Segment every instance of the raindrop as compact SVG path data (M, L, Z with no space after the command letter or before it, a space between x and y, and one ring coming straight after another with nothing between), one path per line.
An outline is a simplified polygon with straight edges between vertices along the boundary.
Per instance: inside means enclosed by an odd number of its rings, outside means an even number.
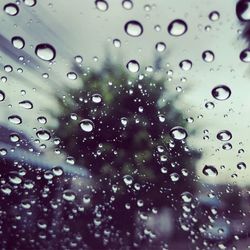
M104 0L96 0L95 3L97 9L104 12L108 10L109 6L107 2Z
M128 121L126 117L122 117L121 120L122 125L125 126L127 125Z
M93 94L91 98L94 103L100 103L102 100L102 96L99 94Z
M186 22L184 22L184 21L180 19L175 19L177 20L174 20L169 24L168 29L169 34L173 36L180 36L184 34L185 32L186 34L187 28L188 30Z
M123 178L124 183L127 185L131 185L133 182L133 177L130 175L125 175Z
M18 49L20 49L24 48L25 44L25 42L23 38L18 36L13 36L15 37L12 37L11 41L13 46Z
M4 68L4 70L8 73L12 72L13 70L12 66L10 65L5 65Z
M205 105L206 108L209 109L213 109L215 106L213 102L206 102Z
M182 70L187 71L191 69L192 67L192 62L189 60L184 60L180 62L179 65Z
M222 149L225 150L231 150L232 148L232 144L230 143L226 143L222 145Z
M139 71L140 67L139 63L135 60L130 60L127 64L126 66L129 71L133 73L135 73Z
M13 16L17 15L19 13L19 9L17 5L12 3L8 3L10 4L6 4L3 9L4 9L4 10L8 15Z
M209 50L207 50L203 52L202 55L202 59L206 62L208 63L213 62L215 57L213 52Z
M36 134L39 139L46 141L50 139L51 137L50 132L49 132L46 130L42 129L38 131L37 132Z
M237 164L237 168L240 170L242 170L246 169L246 164L244 162L240 162Z
M42 124L46 124L47 122L47 118L43 116L41 116L37 118L37 121Z
M230 88L225 85L218 85L220 86L216 86L211 92L212 96L216 99L222 101L227 99L231 96L231 92Z
M193 195L189 192L185 191L187 192L183 192L181 195L182 200L187 203L190 203L192 201Z
M9 177L8 175L10 183L15 184L13 185L18 185L22 183L22 179L18 174L16 171L12 171L9 173Z
M0 90L0 102L4 101L5 99L5 93L4 92Z
M22 120L20 116L16 115L12 115L8 117L8 120L13 124L18 125L22 123Z
M62 167L58 166L56 166L52 168L52 171L55 176L59 176L63 175L64 171L63 171Z
M14 133L9 136L11 142L18 142L20 139L18 134L14 134Z
M170 174L170 178L173 182L177 182L178 181L180 177L178 173L172 173Z
M138 21L132 20L128 22L127 22L124 27L126 33L131 36L133 37L137 37L141 35L143 32L143 27Z
M184 128L180 126L175 126L177 127L173 127L170 131L170 134L173 139L178 140L182 140L186 138L187 137L187 133L185 129Z
M236 6L236 14L240 21L249 21L250 19L250 0L242 0L238 1L238 2Z
M115 39L113 40L113 44L116 48L120 48L121 46L121 41L119 39Z
M166 44L163 42L158 42L155 47L155 48L158 52L162 52L166 50Z
M6 195L10 195L12 191L12 188L10 184L5 184L1 186L1 192Z
M36 47L35 52L37 56L41 59L45 61L50 61L54 59L56 55L56 51L54 47L49 44L45 43L43 44L38 44Z
M91 132L94 128L94 124L91 120L87 119L83 119L82 121L81 119L80 125L81 129L86 132Z
M241 61L246 63L250 63L250 49L244 49L243 52L242 50L239 56L239 57Z
M220 131L217 135L217 139L221 141L229 141L232 137L232 135L230 131L226 130L224 130Z
M83 60L82 56L78 55L76 57L75 55L75 59L74 57L76 63L80 64L84 61Z
M68 79L72 80L76 80L77 78L77 74L74 72L68 72L67 75Z
M32 101L31 103L29 100L25 100L20 102L19 101L19 105L24 108L27 109L32 109L33 107Z
M133 2L130 0L123 0L122 5L124 9L129 10L133 8Z
M63 195L64 196L62 196L64 200L73 202L76 198L76 194L71 190L64 190Z
M213 11L209 14L209 18L211 21L215 21L219 20L220 16L219 12L217 11Z
M24 4L27 6L32 7L36 5L37 1L38 0L23 0Z
M218 173L217 169L213 166L209 165L205 165L202 171L205 176L214 177L218 175Z

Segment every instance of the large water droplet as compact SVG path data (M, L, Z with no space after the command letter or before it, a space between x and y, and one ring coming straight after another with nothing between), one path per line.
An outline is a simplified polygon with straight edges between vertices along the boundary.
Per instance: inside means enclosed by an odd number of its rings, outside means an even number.
M32 109L33 107L32 101L31 103L29 100L25 100L20 102L19 101L19 105L24 108L27 109Z
M135 60L130 60L127 64L126 66L129 71L133 73L135 73L139 71L140 67L139 63Z
M218 175L218 171L217 170L214 166L210 165L205 165L202 171L205 176L214 177Z
M20 49L24 48L25 44L25 42L23 38L18 36L14 36L11 41L13 46L18 49Z
M104 12L108 10L109 6L107 2L104 0L96 0L95 3L97 9Z
M126 33L129 35L133 37L137 37L141 35L143 32L143 27L139 22L135 20L130 20L132 21L127 22L124 27Z
M250 49L245 49L242 51L241 52L239 56L241 61L246 63L250 63Z
M16 115L12 115L8 117L8 120L13 124L18 125L22 123L22 118L20 116Z
M209 63L214 61L214 57L215 57L213 52L209 50L207 50L202 53L202 58L205 62Z
M10 3L8 4L6 4L3 9L4 9L4 10L8 15L13 16L17 15L19 12L19 8L16 4Z
M170 134L173 139L178 140L182 140L186 138L187 137L187 133L185 129L184 128L180 126L175 126L177 127L173 127L170 131Z
M225 85L219 85L215 87L211 92L212 96L216 99L222 101L227 99L231 96L231 92L230 88Z
M94 124L91 120L87 119L83 119L82 121L81 119L80 125L81 129L86 132L91 132L94 128Z
M175 19L177 20L174 20L169 24L168 29L169 34L173 36L180 36L184 34L184 32L185 34L188 28L186 22L180 19Z
M46 61L50 61L54 59L56 55L56 51L54 47L49 44L45 43L44 44L40 44L36 46L35 52L37 56L41 59Z
M27 6L32 7L36 5L37 1L38 0L23 0L24 4Z
M36 134L39 139L46 141L50 139L51 137L50 132L46 130L42 129L38 131L37 132Z
M192 62L189 60L184 60L180 62L179 66L182 70L187 71L191 69L192 67Z
M232 137L232 135L230 131L226 130L224 130L220 131L217 135L217 139L221 141L229 141Z
M249 21L250 19L250 0L241 0L237 3L236 8L236 14L239 19L239 20L244 21Z

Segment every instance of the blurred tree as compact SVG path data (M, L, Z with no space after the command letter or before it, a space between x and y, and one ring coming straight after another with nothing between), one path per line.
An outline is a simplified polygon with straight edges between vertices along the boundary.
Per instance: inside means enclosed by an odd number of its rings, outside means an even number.
M142 75L138 78L132 77L119 66L111 63L106 62L100 70L85 72L76 66L74 70L82 79L82 86L77 89L67 89L65 98L58 96L58 101L61 105L62 109L58 127L54 134L62 139L62 148L68 155L73 157L78 164L82 164L90 171L93 180L92 197L92 206L89 211L94 213L84 220L89 222L88 227L95 234L107 228L112 231L113 244L125 244L131 247L135 244L135 225L139 218L143 218L142 214L150 212L154 207L158 210L164 207L171 207L180 213L179 206L182 192L188 191L192 193L195 187L194 172L194 165L199 156L197 152L189 149L185 141L175 140L169 134L171 128L178 126L185 127L186 122L181 111L176 108L177 95L169 92L167 88L167 83L163 77L156 73L149 73L150 76ZM102 227L96 229L90 216L95 217L94 212L101 210ZM89 132L84 131L80 125L83 119L88 119L93 122L93 130ZM100 241L88 238L95 250L102 246L103 242L102 236ZM91 130L90 123L87 129Z

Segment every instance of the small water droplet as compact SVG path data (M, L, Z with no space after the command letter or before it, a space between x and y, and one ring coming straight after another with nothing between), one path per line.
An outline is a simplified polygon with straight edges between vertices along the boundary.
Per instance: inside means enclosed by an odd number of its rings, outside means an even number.
M0 102L4 101L5 99L5 93L4 92L0 90Z
M244 49L243 52L242 50L239 56L239 57L241 61L246 63L250 63L250 49Z
M236 14L240 21L249 21L250 19L250 1L248 0L242 0L238 1L238 2L236 6Z
M122 125L125 126L127 125L128 121L126 117L122 117L121 120Z
M217 11L213 11L209 14L209 18L211 21L215 21L219 20L220 16L219 12Z
M192 200L193 196L190 192L186 191L187 192L183 192L181 195L182 200L187 203L190 203Z
M237 164L237 168L240 170L242 170L246 169L246 164L244 162L240 162Z
M102 100L102 96L99 94L93 94L91 98L94 103L100 103Z
M13 135L12 133L9 137L11 142L18 142L20 139L18 134L13 133Z
M51 137L50 132L46 130L42 129L38 131L37 132L36 134L39 139L46 141L50 139Z
M119 39L115 39L113 40L113 44L116 48L120 48L121 46L121 41Z
M135 20L130 20L132 21L127 22L124 27L126 33L131 36L133 37L137 37L141 35L143 32L143 26L139 22Z
M107 2L104 0L96 0L95 3L97 9L104 12L108 10L109 6Z
M74 72L68 72L67 75L68 79L72 80L76 80L77 78L77 74Z
M168 31L171 36L180 36L187 32L188 27L187 26L186 22L180 19L175 19L177 20L174 20L170 23L168 27Z
M41 44L38 44L36 47L35 52L37 56L41 59L45 61L51 61L55 58L56 54L56 51L54 47L49 44L45 43Z
M222 101L227 99L231 96L231 92L230 88L225 85L219 85L215 87L211 92L212 96L216 99Z
M135 73L139 71L140 67L139 63L135 60L130 60L127 64L126 66L129 71L133 73Z
M63 192L63 196L62 196L64 200L72 202L76 199L76 195L73 191L68 189L69 190L64 190Z
M94 124L91 120L87 119L83 119L82 121L81 119L80 125L81 129L86 132L91 132L94 128Z
M232 137L232 135L230 131L226 130L221 130L217 135L217 139L221 141L229 141Z
M218 175L218 171L214 166L210 165L205 165L202 171L205 176L214 177Z
M126 185L131 185L133 182L133 177L130 175L125 175L124 177L123 175L123 180Z
M41 116L37 118L37 121L42 124L46 124L47 122L47 118L43 116Z
M22 118L20 116L16 115L12 115L8 117L8 120L13 124L18 125L22 123Z
M129 10L133 8L133 2L130 0L123 0L122 3L123 8L127 10Z
M202 59L206 62L208 63L213 62L215 57L213 52L209 50L207 50L203 52L202 55Z
M58 166L56 166L52 168L52 171L55 176L62 176L64 173L64 169L63 171L62 167Z
M24 4L27 6L32 7L36 5L37 1L38 0L23 0Z
M83 60L82 56L78 55L76 57L75 55L75 59L74 57L76 63L80 64L84 61Z
M206 108L209 109L213 109L215 106L213 102L206 102L205 105Z
M162 52L166 50L166 44L163 42L158 42L155 47L155 48L158 52Z
M5 13L6 13L11 16L14 16L18 14L19 12L19 8L16 4L10 3L9 3L5 5L3 9L4 9Z
M178 140L183 140L187 137L187 133L185 129L184 128L180 126L175 126L177 127L173 127L170 131L170 134L173 139Z

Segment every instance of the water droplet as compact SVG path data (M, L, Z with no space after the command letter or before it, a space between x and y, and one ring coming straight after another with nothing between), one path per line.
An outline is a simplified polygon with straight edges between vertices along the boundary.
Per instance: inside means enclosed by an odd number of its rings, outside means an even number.
M10 183L15 184L13 185L18 185L22 183L22 179L18 174L16 171L12 171L9 173L9 177L8 175Z
M249 21L250 19L250 1L248 0L242 0L238 1L238 2L236 6L236 14L240 21Z
M180 177L178 173L171 173L170 176L171 181L176 182L178 181Z
M129 10L133 8L133 2L130 0L123 0L122 5L124 9Z
M91 120L87 119L84 119L80 122L80 126L83 131L87 132L91 132L94 128L94 124Z
M202 171L205 176L214 177L218 175L218 171L217 170L214 166L210 165L205 165Z
M4 9L4 10L8 15L13 16L17 15L19 13L19 9L17 5L12 3L8 3L10 4L6 4L3 9Z
M9 137L11 142L18 142L20 139L18 134L13 133L13 135L12 133Z
M209 50L207 50L203 52L202 55L202 59L206 62L208 63L213 62L215 57L213 52Z
M16 125L18 125L22 123L22 120L20 116L16 115L12 115L8 117L8 120L12 123Z
M36 134L39 139L46 141L50 139L51 137L50 132L46 130L42 129L38 131L37 132Z
M113 44L116 48L120 48L121 46L121 41L119 39L115 39L113 40Z
M74 72L68 72L67 75L68 79L72 80L76 80L77 78L77 74Z
M13 70L12 66L10 65L5 65L4 68L4 70L8 73L12 72Z
M138 21L132 20L128 22L127 22L124 27L126 33L131 36L133 37L137 37L141 35L143 32L143 27Z
M0 90L0 102L4 101L5 99L5 93L4 92Z
M41 116L37 118L37 121L42 124L46 124L47 122L47 121L46 117L42 116Z
M180 126L175 126L177 127L173 127L170 131L170 134L173 139L178 140L183 140L187 137L187 133L185 129L184 128Z
M127 185L131 185L133 182L133 177L129 175L125 175L123 178L124 183Z
M158 52L162 52L166 50L166 44L163 42L158 42L155 47L155 48Z
M250 63L250 49L244 49L243 52L242 50L239 56L239 57L241 61L246 63Z
M193 196L190 192L186 191L187 192L183 192L181 195L182 200L187 203L190 203L192 200Z
M192 62L189 60L184 60L180 62L179 65L182 70L187 71L191 69L192 67Z
M225 85L221 85L214 87L211 93L214 98L221 101L228 99L231 95L231 91L230 88Z
M126 66L129 71L133 73L135 73L139 71L140 67L139 63L135 60L130 60L127 64Z
M92 101L95 103L100 103L102 100L102 96L99 94L93 94L92 97Z
M62 196L64 200L72 202L76 199L76 195L73 191L68 189L69 190L64 190L63 195L64 196Z
M188 28L186 22L180 19L175 19L177 20L174 20L169 24L168 29L169 34L173 36L180 36L184 34L184 32L185 34Z
M232 148L232 144L230 143L226 143L222 145L222 149L225 150L231 150Z
M12 191L12 186L9 184L5 184L1 186L1 192L6 195L10 195Z
M246 164L244 162L240 162L237 164L237 168L240 170L242 170L246 169Z
M52 171L55 176L62 176L64 172L62 168L63 167L57 166L56 166L52 168Z
M219 12L217 11L213 11L209 14L209 18L211 21L215 21L219 20L220 16Z
M95 3L97 9L104 12L108 10L109 6L107 2L104 0L96 0Z
M75 59L74 57L76 63L80 64L84 61L83 60L82 56L78 55L76 57L75 55Z
M25 42L23 38L18 36L13 36L15 37L12 37L11 41L13 46L18 49L20 49L24 48L25 44Z
M29 100L25 100L20 102L19 101L19 105L24 108L27 109L32 109L33 107L32 101L31 103Z
M232 135L230 131L226 130L221 130L217 135L217 139L221 141L229 141L232 137Z
M121 120L122 125L125 126L127 125L128 121L126 117L122 117Z
M27 6L32 7L36 5L37 1L38 0L23 0L24 4Z
M37 56L41 59L45 61L50 61L54 59L56 55L56 51L54 47L49 44L45 43L43 44L38 44L36 47L35 52Z
M206 108L209 109L213 109L215 106L213 102L206 102L205 105Z

